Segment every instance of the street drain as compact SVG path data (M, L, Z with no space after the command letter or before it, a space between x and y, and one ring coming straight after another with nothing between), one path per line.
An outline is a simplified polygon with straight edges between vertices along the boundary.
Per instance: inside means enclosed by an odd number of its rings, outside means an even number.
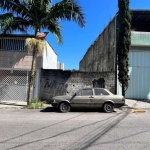
M139 109L132 109L132 112L135 113L145 113L146 111L147 110Z

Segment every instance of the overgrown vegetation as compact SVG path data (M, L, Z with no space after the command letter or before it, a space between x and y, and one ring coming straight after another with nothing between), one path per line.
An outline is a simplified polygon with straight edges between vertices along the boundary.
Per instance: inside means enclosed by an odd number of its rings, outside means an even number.
M128 70L129 65L128 62L129 58L128 57L131 41L131 15L129 7L129 0L118 0L119 14L119 29L117 41L117 46L118 64L118 72L119 70L118 77L120 84L121 82L122 90L122 95L125 96L125 91L127 90L128 86L128 79L129 81Z
M36 98L34 98L32 103L31 104L26 106L27 108L32 109L38 109L43 107L45 103L46 102L43 102Z

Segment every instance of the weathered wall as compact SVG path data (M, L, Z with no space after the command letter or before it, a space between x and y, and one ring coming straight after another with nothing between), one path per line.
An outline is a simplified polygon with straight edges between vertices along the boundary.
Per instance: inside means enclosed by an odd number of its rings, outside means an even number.
M90 71L88 72L99 71L103 72L106 71L115 71L115 52L116 54L115 50L116 42L115 44L116 24L115 17L104 30L95 41L89 48L83 58L80 62L79 69L81 71Z
M57 70L41 70L41 74L40 91L40 98L43 100L47 100L51 101L51 98L56 95L62 95L67 93L68 90L71 93L69 94L76 92L79 88L86 87L93 87L93 80L95 79L104 78L105 82L105 88L106 88L112 92L114 93L115 91L115 77L114 72L100 72L102 73L96 72L86 72L74 71L76 72Z
M4 69L8 68L21 69L31 69L32 60L32 56L30 55L26 52L22 52L8 51L0 51L0 68L6 68ZM37 58L36 69L40 69L41 67L41 57L39 57Z

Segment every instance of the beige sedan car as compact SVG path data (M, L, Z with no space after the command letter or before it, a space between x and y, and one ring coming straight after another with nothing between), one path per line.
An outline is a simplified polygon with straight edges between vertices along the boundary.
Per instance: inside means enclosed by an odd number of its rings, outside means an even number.
M54 107L57 108L59 108L60 112L61 112L65 113L70 111L72 107L73 108L103 108L104 111L108 113L109 113L113 112L114 108L117 108L123 106L125 103L125 99L123 96L117 95L112 94L111 92L106 89L102 88L85 88L78 90L75 94L71 95L56 96L52 98L53 100L54 101L50 104Z

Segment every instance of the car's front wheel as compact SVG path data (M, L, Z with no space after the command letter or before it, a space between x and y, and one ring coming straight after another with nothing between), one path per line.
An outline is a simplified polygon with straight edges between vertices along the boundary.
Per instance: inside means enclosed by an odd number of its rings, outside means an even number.
M113 104L111 103L104 103L103 108L104 112L109 113L113 112L114 108Z
M71 108L69 104L65 102L62 102L59 107L60 112L64 113L69 112Z

